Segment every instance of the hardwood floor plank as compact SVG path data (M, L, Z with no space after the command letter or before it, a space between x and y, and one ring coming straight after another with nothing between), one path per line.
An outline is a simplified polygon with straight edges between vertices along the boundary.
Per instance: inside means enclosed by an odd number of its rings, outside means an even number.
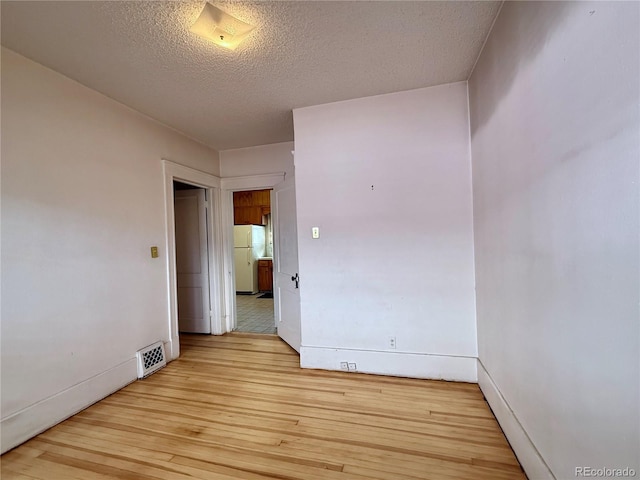
M298 355L276 336L248 334L228 334L224 336L181 335L181 357L148 378L132 384L2 456L0 463L2 478L13 480L89 479L184 480L276 479L285 480L399 480L434 479L506 480L526 478L477 385L461 383L300 369Z
M341 446L337 448L324 442L310 441L306 440L302 442L283 443L282 447L291 450L304 450L311 455L321 451L323 455L331 455L346 458L344 471L352 471L353 467L362 467L369 468L392 474L397 478L409 478L416 477L420 478L445 477L450 475L456 478L484 478L497 480L502 479L521 479L525 478L521 472L513 469L483 467L459 461L453 462L449 459L395 452L386 452L361 446Z

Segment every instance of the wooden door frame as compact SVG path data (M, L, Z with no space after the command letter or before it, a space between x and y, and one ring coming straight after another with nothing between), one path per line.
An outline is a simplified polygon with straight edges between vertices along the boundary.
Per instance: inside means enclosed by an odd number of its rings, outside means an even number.
M235 288L235 277L233 251L233 230L234 222L233 199L233 192L239 191L270 189L285 180L285 172L277 172L279 173L221 178L221 213L224 259L223 271L227 273L224 277L224 289L225 295L224 302L227 308L222 324L223 333L233 331L237 324L237 314Z
M223 246L221 212L221 178L162 158L164 180L165 212L165 230L167 250L165 257L166 263L168 298L168 317L170 337L166 347L169 359L173 360L179 357L180 351L177 306L177 282L175 240L174 181L190 184L205 189L207 200L207 227L209 267L209 288L211 312L210 318L212 335L225 333L223 326L225 317L223 269L221 260L224 256Z

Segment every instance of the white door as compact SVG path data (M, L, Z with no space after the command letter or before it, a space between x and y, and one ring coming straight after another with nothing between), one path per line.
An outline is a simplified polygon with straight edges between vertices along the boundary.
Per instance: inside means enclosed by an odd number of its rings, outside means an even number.
M178 315L179 331L193 333L211 333L209 285L207 228L205 191L201 189L175 191L176 260Z
M273 218L274 232L274 309L276 325L278 335L299 353L301 340L300 297L299 293L298 258L295 185L292 177L283 182L275 186L271 194L271 207Z

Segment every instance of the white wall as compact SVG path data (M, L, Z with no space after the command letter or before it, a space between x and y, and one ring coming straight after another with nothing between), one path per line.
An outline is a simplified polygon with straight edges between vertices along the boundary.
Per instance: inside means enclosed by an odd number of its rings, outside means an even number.
M482 385L508 436L531 478L549 478L548 467L557 479L575 478L575 467L632 467L640 475L640 405L638 189L639 129L639 3L506 2L470 80L478 330Z
M158 340L169 341L169 325L162 157L213 174L220 174L217 153L69 79L3 48L2 53L2 147L2 451L7 449L133 380L136 375L134 358L136 350ZM159 245L160 259L150 259L149 246Z
M294 148L294 142L284 142L282 143L272 144L245 148L226 150L220 151L220 172L222 177L248 176L284 172L291 177L294 173L293 155L291 153Z
M459 83L294 110L296 179L301 290L302 334L301 362L304 367L339 369L339 361L357 361L359 371L423 377L476 381L476 344L469 133L466 83ZM320 227L320 239L311 240L311 227ZM389 337L396 337L396 350L390 348Z

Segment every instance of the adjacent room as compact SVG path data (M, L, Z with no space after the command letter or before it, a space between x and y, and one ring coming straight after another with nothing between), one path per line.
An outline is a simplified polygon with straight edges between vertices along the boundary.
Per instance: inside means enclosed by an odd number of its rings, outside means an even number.
M272 334L276 333L273 296L273 229L270 209L271 203L270 198L271 190L259 190L239 191L233 193L234 222L234 268L235 274L237 331L242 332Z
M640 465L640 2L431 1L0 1L1 38L0 127L1 190L0 463L2 479L96 478L177 479L323 479L346 480L639 478Z

